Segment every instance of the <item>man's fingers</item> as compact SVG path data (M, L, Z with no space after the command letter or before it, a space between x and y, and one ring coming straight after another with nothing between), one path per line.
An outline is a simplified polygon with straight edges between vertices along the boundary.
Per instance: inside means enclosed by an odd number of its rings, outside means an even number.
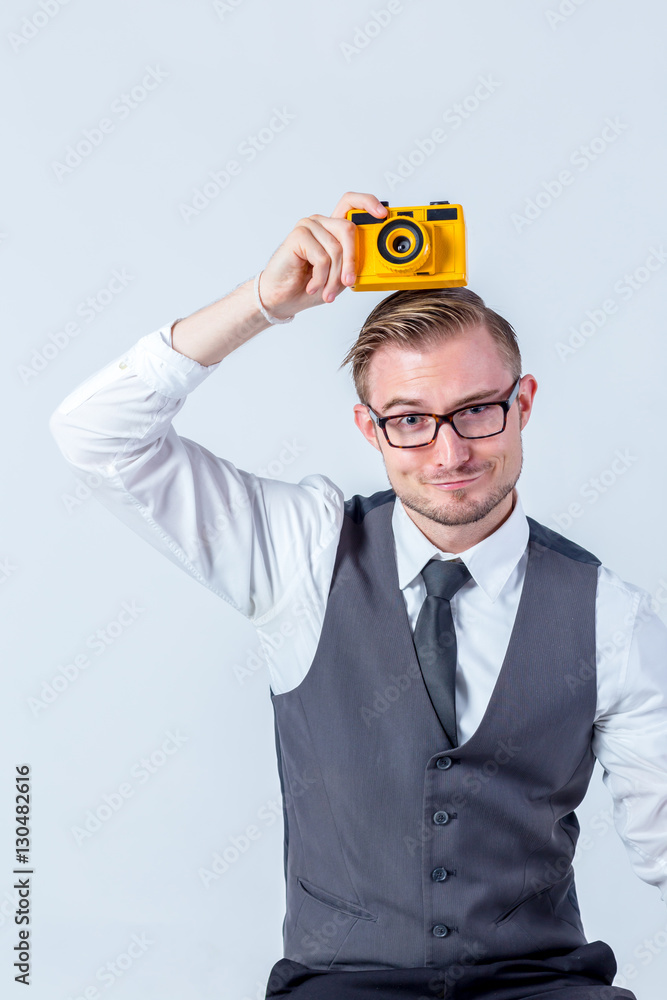
M312 267L312 274L304 289L312 295L320 288L324 287L328 277L332 262L330 254L314 234L309 219L305 219L292 231L297 243L294 251Z
M322 256L318 256L317 262L313 264L313 273L306 287L306 291L310 294L315 294L318 290L323 289L327 281L332 270L331 264L331 260L328 254L322 252Z
M313 231L317 238L329 251L334 262L335 277L343 286L353 284L356 277L356 227L353 222L343 219L335 219L325 216L315 215L311 217L314 223ZM337 287L336 294L340 291Z
M276 251L267 266L263 288L269 304L280 310L287 309L294 312L320 302L332 302L346 286L353 285L356 279L357 226L344 216L351 207L370 212L380 220L388 214L386 209L374 195L348 192L340 200L332 217L314 214L299 221L287 238Z
M355 225L347 220L334 220L324 216L312 216L302 220L298 228L303 234L300 239L302 253L313 267L313 273L306 289L311 294L321 289L323 301L335 298L345 285L344 275L351 273L353 282L355 274ZM307 239L304 233L309 233L312 239Z
M315 216L313 220L314 226L314 234L328 252L331 260L327 283L322 288L322 297L324 301L333 301L345 285L344 276L349 269L354 273L355 243L354 225L346 220L332 220L326 217Z
M344 218L347 212L351 209L355 209L364 210L370 212L378 218L384 218L387 212L386 208L377 197L369 193L346 192L339 201L332 213L332 218Z

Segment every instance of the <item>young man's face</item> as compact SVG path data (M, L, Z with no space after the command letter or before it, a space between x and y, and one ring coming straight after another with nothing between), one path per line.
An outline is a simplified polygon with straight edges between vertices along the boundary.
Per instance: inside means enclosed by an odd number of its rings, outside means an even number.
M382 453L389 481L417 524L423 527L423 518L445 525L463 525L479 521L501 506L506 517L513 507L513 489L521 471L522 459L521 431L529 417L537 384L532 375L524 375L517 397L508 411L505 431L492 437L466 440L458 436L450 424L442 424L434 443L423 447L407 449L392 448L362 403L355 406L355 422L367 439ZM418 412L445 414L461 406L507 399L515 381L486 327L478 326L449 337L436 347L411 350L390 346L378 350L371 359L369 370L369 404L378 416ZM388 406L393 399L408 401Z

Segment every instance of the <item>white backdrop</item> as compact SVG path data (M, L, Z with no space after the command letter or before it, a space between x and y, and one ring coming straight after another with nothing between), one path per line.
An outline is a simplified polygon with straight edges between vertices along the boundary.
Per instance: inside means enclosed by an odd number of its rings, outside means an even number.
M595 552L611 569L655 595L667 620L664 306L667 221L665 190L666 7L657 0L481 0L458 4L428 0L310 1L6 0L1 11L4 151L0 243L5 319L2 383L5 465L0 549L3 622L2 813L0 832L0 994L25 996L14 980L14 767L32 766L32 1000L197 1000L261 998L271 966L280 956L284 900L282 822L267 673L259 668L241 682L238 675L260 650L252 626L114 519L94 498L94 486L74 477L48 432L48 416L71 389L145 334L222 296L259 270L301 216L330 212L345 190L370 191L394 205L447 199L465 206L469 244L469 285L516 326L525 366L539 382L519 486L526 512ZM321 471L351 495L387 488L382 461L352 424L352 380L338 366L380 293L344 292L337 300L259 335L233 355L188 399L175 429L245 469L293 481ZM611 822L611 801L598 766L579 815L583 838L574 863L586 934L611 943L620 965L617 980L643 1000L663 1000L667 969L667 912L657 890L637 878ZM33 707L96 631L114 623L125 601L142 609L48 705ZM261 835L206 887L199 873L253 823ZM134 793L80 843L74 830L128 781ZM241 438L224 416L249 399L257 408L257 434ZM298 443L293 462L280 462L285 441ZM610 471L617 451L629 455L622 473ZM160 752L170 732L178 752Z

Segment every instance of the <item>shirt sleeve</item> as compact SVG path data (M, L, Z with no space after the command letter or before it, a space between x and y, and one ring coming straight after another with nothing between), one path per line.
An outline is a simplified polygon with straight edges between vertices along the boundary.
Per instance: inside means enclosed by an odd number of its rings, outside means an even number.
M296 484L259 476L243 470L191 440L179 436L171 423L190 392L223 364L203 366L171 347L172 322L146 336L82 383L51 414L49 428L68 464L77 472L94 473L93 496L152 546L254 623L278 612L297 582L340 531L343 515L343 494L325 475L309 475Z
M602 643L598 643L598 674L604 668L614 687L611 699L597 719L594 728L593 749L603 768L603 781L612 795L614 822L636 874L645 881L659 887L663 901L667 902L667 628L656 612L656 600L646 591L617 579L609 588L616 613L609 616L610 629Z

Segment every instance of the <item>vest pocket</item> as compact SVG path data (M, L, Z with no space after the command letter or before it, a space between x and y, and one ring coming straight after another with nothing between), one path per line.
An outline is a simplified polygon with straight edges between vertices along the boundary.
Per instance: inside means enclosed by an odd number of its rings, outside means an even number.
M548 892L566 878L572 875L573 869L570 867L561 877L561 878L550 884L532 892L520 899L498 916L495 920L496 925L500 925L514 915L516 911L530 901Z
M331 969L338 958L343 953L343 961L337 962L342 968L355 967L348 964L356 959L361 946L356 936L361 928L369 928L369 923L364 924L359 921L377 921L376 915L352 902L327 891L303 878L296 876L298 886L294 886L294 892L300 899L294 899L296 911L293 925L285 928L285 957L313 969Z
M309 881L297 876L297 880L302 889L309 895L313 897L320 902L352 917L376 921L378 916L354 903L337 896L323 889Z

